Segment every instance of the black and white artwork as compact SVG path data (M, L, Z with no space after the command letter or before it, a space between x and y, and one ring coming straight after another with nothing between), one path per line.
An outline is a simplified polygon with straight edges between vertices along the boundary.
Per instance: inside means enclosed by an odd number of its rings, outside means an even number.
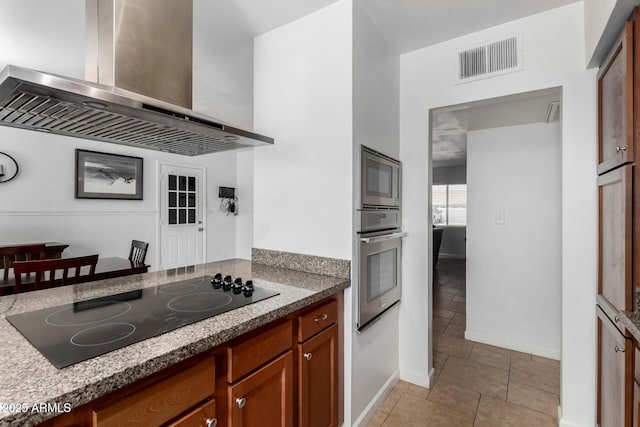
M142 200L143 176L143 158L104 153L77 149L76 154L76 198Z

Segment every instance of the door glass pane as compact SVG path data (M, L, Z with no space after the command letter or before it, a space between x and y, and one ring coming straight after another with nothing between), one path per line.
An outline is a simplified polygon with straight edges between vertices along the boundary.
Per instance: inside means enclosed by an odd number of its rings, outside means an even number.
M370 302L392 289L397 285L396 281L397 277L396 265L397 255L397 248L393 248L388 250L373 254L367 256L367 302Z
M196 210L194 209L188 209L188 223L191 224L195 224L196 220Z
M189 193L188 196L188 206L191 207L195 207L196 205L196 200L195 193Z
M179 203L179 207L186 207L186 194L181 192L181 193L178 194Z
M179 190L182 191L186 191L186 176L179 176Z
M176 207L177 205L177 196L175 192L169 192L169 207Z
M186 209L179 209L179 214L178 223L180 224L184 224L187 222L186 217Z
M384 197L389 198L393 197L392 191L393 185L393 169L391 166L367 159L366 166L366 191L368 196Z
M177 190L177 176L175 175L169 175L168 178L169 190Z
M196 191L196 178L194 177L188 177L188 191Z
M173 224L172 225L177 223L177 214L176 209L169 209L169 224Z

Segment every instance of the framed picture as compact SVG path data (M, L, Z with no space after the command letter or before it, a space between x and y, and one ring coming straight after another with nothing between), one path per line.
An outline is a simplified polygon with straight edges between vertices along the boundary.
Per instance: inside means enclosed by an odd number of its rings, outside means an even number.
M76 149L76 174L75 195L76 199L106 199L143 200L143 158L112 154Z

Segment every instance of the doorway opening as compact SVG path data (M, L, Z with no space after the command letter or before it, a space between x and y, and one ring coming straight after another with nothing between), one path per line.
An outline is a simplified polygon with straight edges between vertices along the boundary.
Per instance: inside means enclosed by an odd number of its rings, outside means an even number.
M559 401L561 329L561 153L562 134L560 110L562 95L561 87L536 91L434 109L430 110L431 178L428 193L431 209L430 227L433 233L433 264L429 271L432 288L432 326L431 333L433 369L431 377L432 391L440 387L449 392L461 389L502 401L508 408L515 404L556 418Z

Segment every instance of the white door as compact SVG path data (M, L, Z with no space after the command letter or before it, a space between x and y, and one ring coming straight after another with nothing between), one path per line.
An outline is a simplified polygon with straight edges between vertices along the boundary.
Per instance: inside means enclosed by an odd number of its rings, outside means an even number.
M162 269L181 267L203 263L204 224L203 217L203 183L204 169L160 164L160 201L160 260Z

